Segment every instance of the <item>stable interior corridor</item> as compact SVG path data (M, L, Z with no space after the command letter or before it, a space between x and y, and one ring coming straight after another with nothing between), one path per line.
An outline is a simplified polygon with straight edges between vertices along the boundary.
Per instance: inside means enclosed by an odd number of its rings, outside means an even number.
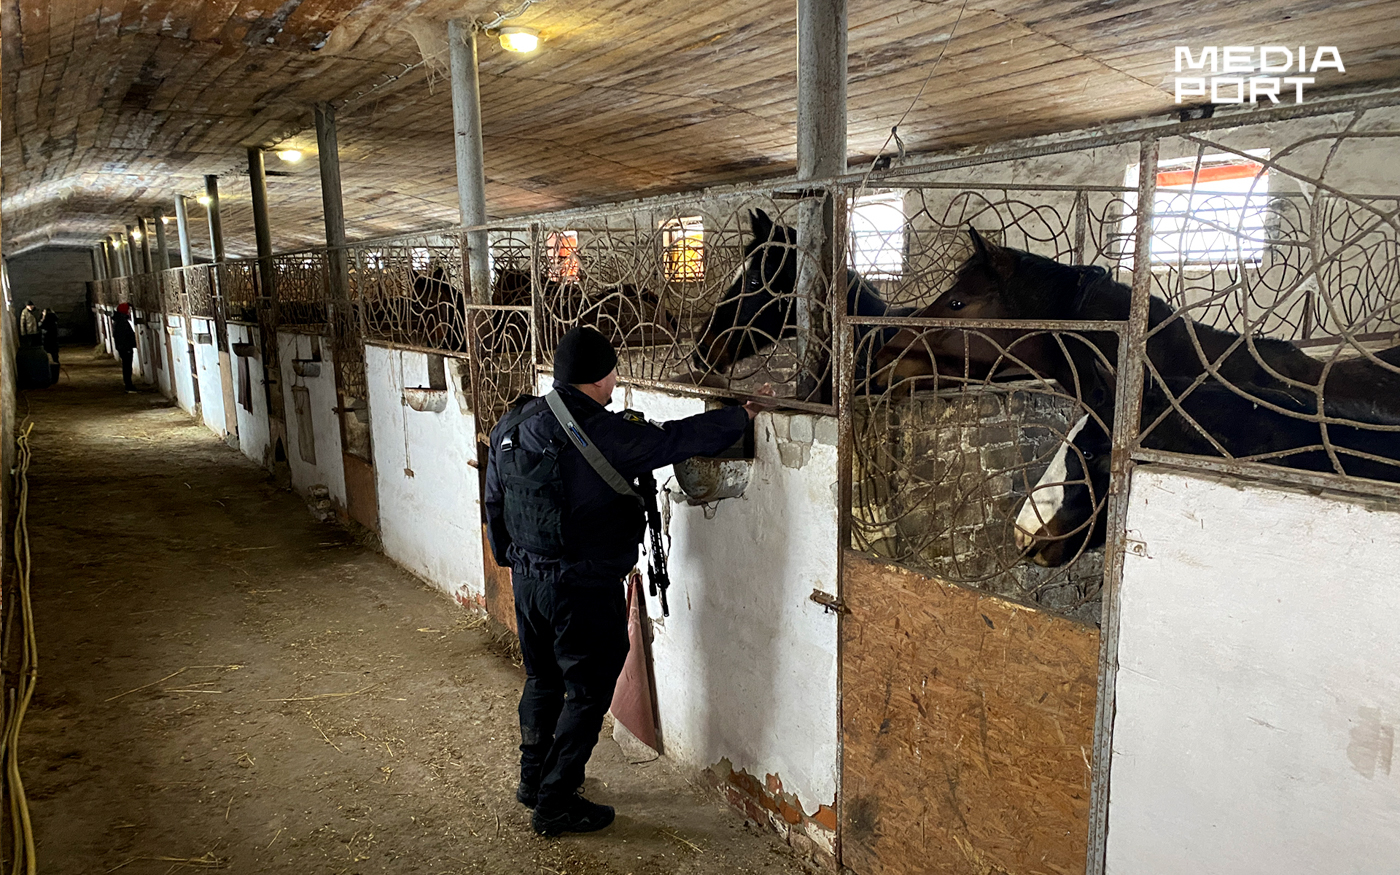
M101 351L65 351L63 378L51 389L20 394L18 418L32 423L29 512L40 681L21 734L22 769L43 873L167 873L206 868L238 872L337 873L795 873L809 870L788 848L721 803L715 792L664 759L632 764L605 731L589 770L589 797L618 806L618 822L603 833L547 841L532 834L527 810L514 801L518 698L523 672L483 620L397 566L335 524L317 522L301 500L154 390L125 395L117 364Z

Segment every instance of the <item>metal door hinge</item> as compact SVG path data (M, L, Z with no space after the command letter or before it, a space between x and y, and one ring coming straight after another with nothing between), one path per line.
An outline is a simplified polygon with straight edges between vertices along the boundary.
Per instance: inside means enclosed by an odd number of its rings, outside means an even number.
M828 612L834 612L838 614L849 614L851 609L839 598L829 593L814 589L809 599L821 605Z

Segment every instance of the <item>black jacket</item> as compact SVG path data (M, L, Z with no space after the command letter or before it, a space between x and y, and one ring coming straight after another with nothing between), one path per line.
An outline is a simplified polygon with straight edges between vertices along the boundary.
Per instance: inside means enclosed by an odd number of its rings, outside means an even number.
M514 545L504 523L504 495L496 463L503 431L498 426L491 435L485 487L485 510L490 546L498 564L509 565L518 573L555 578L568 574L571 579L616 583L635 565L645 529L643 515L636 499L616 493L593 469L579 451L569 443L559 458L568 506L564 518L564 559L548 561ZM665 423L649 423L609 411L571 385L554 382L579 425L619 473L630 480L655 469L695 456L715 455L736 443L743 435L748 418L742 407L728 407ZM563 430L550 409L539 400L540 411L520 425L519 440L526 449L539 453L550 441L564 440Z
M112 319L112 334L114 347L119 351L135 350L136 339L129 315L119 312L114 312Z

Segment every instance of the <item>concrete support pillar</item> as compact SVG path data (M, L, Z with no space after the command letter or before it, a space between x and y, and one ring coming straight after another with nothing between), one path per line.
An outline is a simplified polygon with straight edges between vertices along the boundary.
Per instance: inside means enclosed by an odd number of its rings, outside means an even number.
M248 155L249 175L254 222L259 275L263 295L268 296L272 295L273 275L271 259L272 249L264 157L263 151L259 148L250 148L246 151Z
M182 267L187 267L193 264L193 258L186 202L187 198L183 195L177 195L175 203L178 235Z
M150 231L146 226L146 220L144 217L138 218L138 227L140 231L141 271L149 274L154 271L154 263L152 257L150 242Z
M153 217L152 222L153 229L156 237L157 249L156 269L160 271L170 270L171 264L165 226L165 218L162 211L157 211Z
M105 259L105 244L100 244L93 246L90 252L92 260L94 279L99 281L107 279Z
M847 114L847 0L798 0L798 112L797 177L799 182L841 175L846 168ZM799 251L796 311L798 352L806 373L798 394L806 395L816 387L810 381L830 367L825 342L830 338L814 336L823 323L812 315L820 312L828 296L827 271L835 267L835 205L832 197L804 200L798 210L797 233ZM835 307L845 309L844 289L836 289L829 297Z
M213 261L217 263L224 261L225 257L219 208L218 176L214 175L205 175L206 195L208 199L207 212Z
M481 123L478 61L474 31L471 21L453 20L448 23L456 161L461 221L464 226L480 226L486 222L484 158ZM467 232L466 257L472 302L490 304L490 263L488 234L483 230Z
M102 241L102 250L105 261L106 275L109 278L115 278L121 275L119 256L119 251L115 243L113 238L109 236Z
M345 300L348 296L348 263L344 247L346 238L334 107L328 103L318 103L315 107L315 118L318 144L324 218L329 262L329 281L333 300Z
M134 233L135 229L133 225L126 225L123 246L126 255L127 265L127 276L133 276L139 272L137 257L138 248Z

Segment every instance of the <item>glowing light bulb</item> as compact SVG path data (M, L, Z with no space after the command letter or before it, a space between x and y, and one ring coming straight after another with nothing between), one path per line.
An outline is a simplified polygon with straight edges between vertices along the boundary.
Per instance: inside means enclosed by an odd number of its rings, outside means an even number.
M538 46L539 38L538 31L531 28L521 27L502 27L499 32L499 39L503 48L509 51L521 53L533 52Z
M133 230L131 236L133 240L138 241L142 240L142 232L139 230Z
M304 156L302 151L295 149L283 149L276 152L278 158L287 163L297 163L301 161Z
M211 198L207 195L201 195L196 198L198 203L204 206L207 206L211 204Z

